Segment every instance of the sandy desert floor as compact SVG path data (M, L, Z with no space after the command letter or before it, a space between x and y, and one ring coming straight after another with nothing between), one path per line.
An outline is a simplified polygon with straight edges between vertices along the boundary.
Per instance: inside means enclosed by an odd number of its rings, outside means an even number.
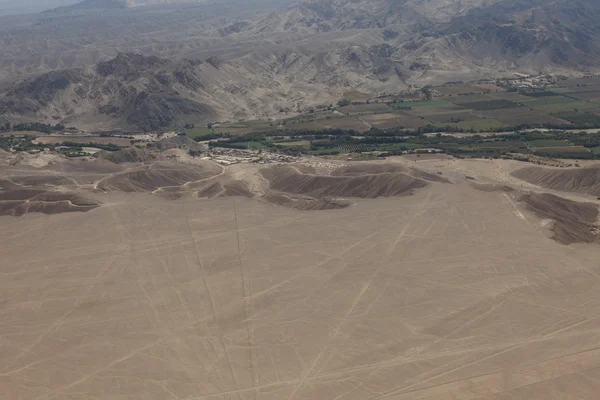
M352 200L352 207L306 212L239 196L208 199L183 197L173 201L147 193L95 192L90 195L102 205L89 211L0 217L0 398L20 400L132 399L182 400L435 399L509 400L596 399L600 389L600 246L596 244L562 244L550 238L549 224L502 190L478 190L458 176L479 172L477 180L529 185L513 178L502 180L515 166L510 164L419 159L401 162L431 170L442 170L454 183L433 183L407 196Z

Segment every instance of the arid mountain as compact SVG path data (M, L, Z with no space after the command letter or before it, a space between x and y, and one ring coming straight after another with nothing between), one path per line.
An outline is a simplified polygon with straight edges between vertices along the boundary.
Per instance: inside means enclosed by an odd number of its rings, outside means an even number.
M38 15L0 20L0 110L7 118L59 122L82 127L156 129L209 120L230 120L277 116L280 109L296 111L337 101L344 92L355 90L368 93L397 92L412 84L420 85L503 76L514 72L537 73L600 72L600 5L594 0L305 0L289 5L292 0L222 1L215 3L159 4L121 0L87 0L76 5L53 10Z
M381 50L366 51L359 47L348 47L333 53L304 54L263 52L228 61L222 61L215 57L204 60L187 60L175 62L153 56L148 57L132 53L123 53L111 60L99 63L93 68L56 70L18 82L0 94L0 114L13 121L36 121L69 125L90 129L112 129L155 130L170 127L179 127L185 124L228 119L254 118L279 113L280 109L300 110L318 104L326 104L336 101L344 91L354 88L385 90L386 86L402 87L405 70L380 54Z
M124 9L128 7L134 5L127 0L85 0L75 4L46 11L46 13L67 12L79 10L99 10L120 9Z
M487 7L476 8L461 17L455 19L446 27L438 32L448 44L450 50L470 59L485 60L490 63L508 61L517 66L540 68L550 65L566 68L583 69L595 66L600 58L600 4L594 0L503 0Z
M452 18L461 15L475 7L495 2L492 0L399 0L306 0L286 10L278 10L258 19L248 26L247 29L256 32L274 31L279 32L328 32L334 30L363 29L382 29L394 26L400 27L404 30L420 30L430 28L436 23L448 21Z

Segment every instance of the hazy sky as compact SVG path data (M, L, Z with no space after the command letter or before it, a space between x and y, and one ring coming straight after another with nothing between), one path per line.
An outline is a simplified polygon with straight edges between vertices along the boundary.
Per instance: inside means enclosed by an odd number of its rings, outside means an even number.
M0 0L0 15L20 14L38 12L57 7L76 3L82 0Z

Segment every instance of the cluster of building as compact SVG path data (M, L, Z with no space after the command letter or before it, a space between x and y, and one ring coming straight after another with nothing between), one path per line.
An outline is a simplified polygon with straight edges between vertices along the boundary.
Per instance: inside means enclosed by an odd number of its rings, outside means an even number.
M516 74L515 78L511 79L505 79L497 81L496 84L499 86L516 88L517 89L542 89L547 87L551 85L555 85L558 80L555 76L546 74L542 75L534 76L522 74Z
M222 165L229 165L241 163L254 163L258 164L279 163L285 163L296 162L300 158L292 156L258 150L245 150L241 149L219 148L210 148L208 155L210 159Z

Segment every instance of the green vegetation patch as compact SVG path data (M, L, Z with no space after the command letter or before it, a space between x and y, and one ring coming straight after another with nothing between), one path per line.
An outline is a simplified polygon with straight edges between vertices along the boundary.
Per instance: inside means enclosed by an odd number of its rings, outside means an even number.
M558 87L554 88L551 88L548 90L556 94L560 94L571 93L575 91L576 90L575 88L567 87Z
M599 156L600 156L600 146L596 146L598 147L589 148L590 151L595 154Z
M563 147L555 147L539 148L535 150L536 154L550 157L559 158L591 159L595 158L595 154L586 148L581 146L567 146Z
M426 107L441 106L445 106L450 104L448 101L440 99L431 99L433 100L414 101L391 103L389 106L397 110L408 109L415 107Z
M460 129L476 131L486 131L501 128L507 126L496 119L483 118L485 119L480 119L465 121L461 121L457 123L435 123L434 126L439 127L444 127L448 126L453 128Z
M570 122L579 126L585 126L594 127L600 125L600 116L589 112L571 111L563 112L554 113L553 116Z
M513 108L517 108L521 106L517 103L507 100L499 99L494 100L476 102L462 103L461 106L468 108L478 111L484 111L491 110Z
M576 111L581 110L596 109L600 108L600 104L591 102L579 101L564 97L549 97L525 102L525 106L547 113L557 113L565 111Z
M557 96L557 93L549 91L524 91L520 93L522 94L529 97L535 98L550 97Z
M457 105L461 106L465 103L481 102L495 100L495 98L490 95L480 94L474 95L460 95L447 98L448 100Z
M536 140L528 141L529 145L532 147L561 147L570 146L570 144L563 140L549 139L538 139Z
M250 134L243 136L236 135L222 136L221 140L211 142L209 146L243 149L273 149L290 154L332 155L350 153L369 154L379 152L398 154L417 149L439 149L447 153L461 157L501 157L515 152L526 154L534 152L542 156L561 158L600 159L600 133L590 133L565 131L529 132L488 136L472 135L460 137L440 134L427 135L424 133L435 133L441 131L453 132L462 131L456 127L439 127L428 125L414 130L398 129L386 131L375 129L362 133L352 130L338 129L312 130L284 133L277 131ZM494 121L484 119L483 122Z

